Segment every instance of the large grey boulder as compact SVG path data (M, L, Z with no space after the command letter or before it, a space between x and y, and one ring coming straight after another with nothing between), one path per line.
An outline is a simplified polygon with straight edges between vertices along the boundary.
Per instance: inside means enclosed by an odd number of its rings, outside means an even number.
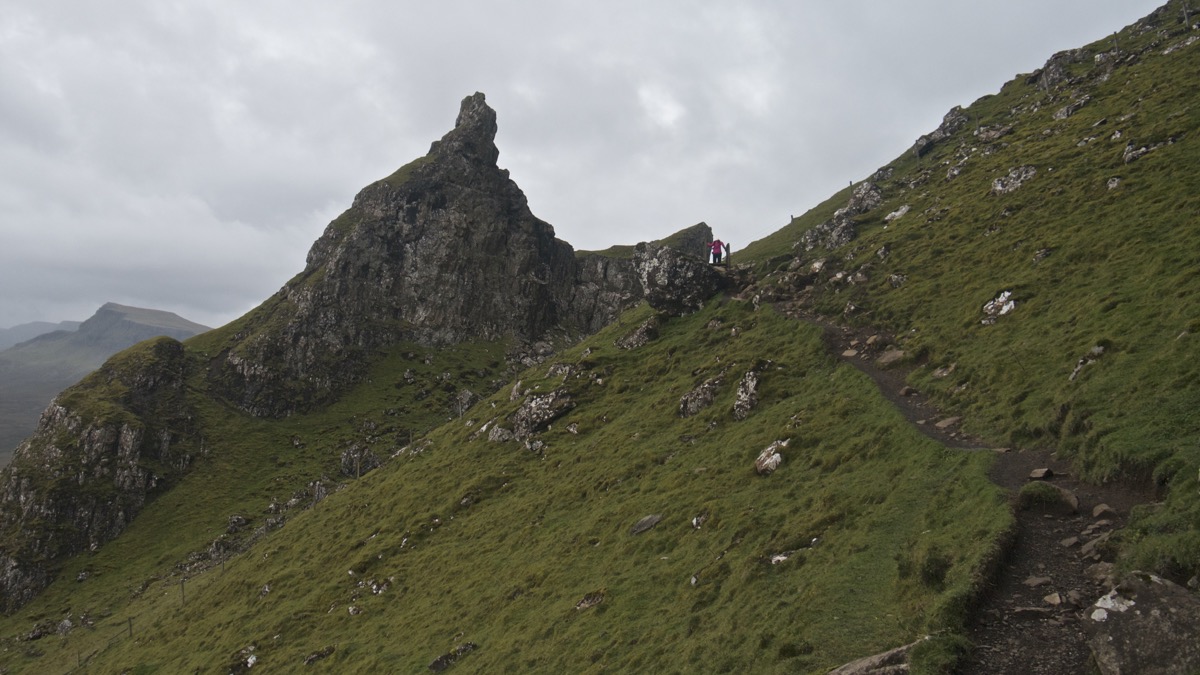
M706 301L729 285L724 274L713 266L693 256L682 253L670 247L642 243L635 248L634 261L646 300L652 307L668 315L679 316L697 311L703 307Z
M1169 581L1148 573L1135 572L1125 576L1117 586L1086 610L1084 619L1095 664L1102 675L1180 675L1200 672L1200 598L1186 589Z

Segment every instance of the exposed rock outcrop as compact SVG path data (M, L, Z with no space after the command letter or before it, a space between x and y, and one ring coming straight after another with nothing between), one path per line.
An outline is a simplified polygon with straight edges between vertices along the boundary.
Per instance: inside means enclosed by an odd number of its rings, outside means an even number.
M187 364L182 344L168 337L141 344L117 356L77 385L65 391L45 410L35 434L18 448L11 464L0 475L0 611L11 612L30 600L51 581L59 563L67 556L96 548L120 534L154 494L163 490L184 473L202 448L192 412L186 400L185 383Z
M636 349L645 345L658 337L659 323L657 317L652 317L641 324L634 330L615 341L615 344L619 349L626 350Z
M668 246L640 249L633 259L590 253L577 258L571 246L555 237L553 227L533 215L521 190L497 164L496 115L479 92L463 100L455 128L433 144L428 154L360 191L350 209L333 221L309 252L306 268L259 308L242 319L210 363L209 380L216 391L246 411L259 416L282 416L327 402L363 378L374 352L400 341L414 341L427 346L442 346L475 339L514 338L522 342L537 341L553 329L579 335L594 332L645 297L678 311L692 311L720 287L720 276L691 256ZM701 223L667 240L690 250L713 234Z
M535 433L543 430L552 422L575 407L569 391L562 388L545 394L530 394L520 408L510 416L509 421L514 426L513 433L517 440L525 440Z
M771 444L760 453L755 461L755 468L757 473L764 476L769 475L775 471L783 462L783 457L781 450L787 447L789 440L785 439L776 441Z
M695 257L681 253L669 247L639 244L635 250L634 261L647 302L654 308L667 314L677 316L698 311L708 299L728 285L726 278L714 267Z
M701 383L680 398L678 413L679 417L684 418L692 417L704 409L712 405L717 391L723 383L724 371L722 373Z
M853 218L876 208L882 203L883 195L877 184L871 181L867 181L855 186L846 206L835 211L833 218L805 232L795 247L809 252L814 248L834 249L846 244L856 236Z
M929 134L919 137L911 151L916 157L923 157L937 144L949 138L958 131L965 127L969 120L964 110L959 106L954 106L944 117L942 122L937 129Z
M757 370L751 369L745 373L739 383L733 406L733 416L735 420L743 420L747 418L758 402L757 390L759 379Z

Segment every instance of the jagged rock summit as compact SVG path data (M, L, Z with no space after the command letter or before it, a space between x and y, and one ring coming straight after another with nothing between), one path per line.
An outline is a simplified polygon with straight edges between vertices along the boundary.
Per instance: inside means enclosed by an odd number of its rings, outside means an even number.
M636 260L577 254L570 245L556 238L552 227L531 213L525 195L498 164L496 115L480 92L463 99L455 128L431 145L429 153L360 191L350 208L331 223L309 252L306 268L260 308L248 315L210 364L209 377L223 396L254 415L277 416L304 410L362 379L372 352L403 340L439 347L475 339L538 340L554 329L578 336L599 329L646 295L635 272ZM710 279L708 289L720 287Z

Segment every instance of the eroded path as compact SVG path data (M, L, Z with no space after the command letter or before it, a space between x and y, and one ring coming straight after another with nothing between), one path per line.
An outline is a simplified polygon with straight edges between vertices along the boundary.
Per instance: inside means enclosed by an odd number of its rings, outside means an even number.
M997 459L988 476L1011 494L1017 523L1014 540L990 587L985 590L974 611L968 635L976 648L959 671L964 675L989 674L1055 674L1091 672L1085 609L1111 587L1112 551L1106 544L1110 533L1124 526L1131 506L1148 501L1151 496L1119 485L1096 486L1081 482L1072 475L1070 466L1046 451L1028 451L999 448L961 433L958 423L940 413L926 398L906 385L906 370L881 368L876 363L883 340L871 341L871 337L820 320L784 305L779 309L793 318L821 327L830 353L861 370L875 382L882 393L919 431L950 448L995 452ZM1050 482L1078 501L1077 507L1022 509L1017 506L1017 494L1037 469L1050 469Z

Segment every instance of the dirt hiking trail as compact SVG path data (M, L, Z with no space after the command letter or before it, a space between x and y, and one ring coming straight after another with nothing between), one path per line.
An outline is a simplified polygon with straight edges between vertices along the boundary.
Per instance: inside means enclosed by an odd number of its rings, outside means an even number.
M1093 672L1084 624L1084 609L1111 587L1114 556L1107 543L1109 534L1125 525L1131 507L1151 500L1151 494L1121 485L1091 485L1074 478L1069 463L1056 459L1051 452L1000 448L960 432L961 422L941 414L923 395L906 384L907 369L884 369L876 363L885 340L871 340L872 333L858 332L821 320L793 307L782 306L781 311L787 316L822 328L828 352L871 377L881 392L918 430L947 447L967 451L995 452L997 460L988 474L992 481L1010 493L1016 519L1015 535L990 584L978 599L968 626L968 636L975 648L958 672L963 675L1014 674L1056 675ZM1018 508L1017 494L1036 471L1047 469L1045 480L1063 491L1064 503L1058 508Z

